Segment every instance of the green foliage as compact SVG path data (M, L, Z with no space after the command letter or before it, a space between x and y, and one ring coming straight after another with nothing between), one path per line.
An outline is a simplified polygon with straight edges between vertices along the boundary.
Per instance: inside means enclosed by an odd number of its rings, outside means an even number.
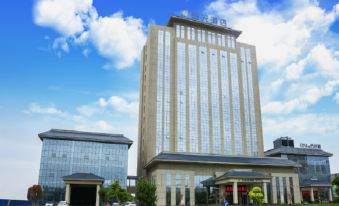
M27 197L28 200L32 201L33 205L33 206L38 204L38 201L42 199L42 189L40 185L34 185L28 188Z
M136 199L138 203L138 206L156 206L156 202L157 198L156 193L156 186L149 182L148 180L144 179L139 179L136 186Z
M124 189L120 186L119 181L116 180L110 187L106 188L101 188L99 192L100 197L103 202L107 202L114 201L121 203L132 200L132 196Z
M250 191L248 195L249 195L249 198L253 200L255 203L260 204L264 203L264 193L263 195L262 191L260 187L253 187L251 191Z
M336 186L336 188L335 192L337 195L338 197L339 195L339 176L337 176L333 179L332 184Z

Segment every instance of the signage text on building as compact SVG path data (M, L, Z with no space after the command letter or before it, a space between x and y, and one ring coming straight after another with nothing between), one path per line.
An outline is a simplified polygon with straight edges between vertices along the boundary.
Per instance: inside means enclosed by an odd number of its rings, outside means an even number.
M227 27L227 23L225 19L220 19L216 17L206 15L202 16L200 16L194 12L190 13L186 10L183 10L181 16L187 19L189 19L203 22L213 24L224 27Z
M300 146L302 148L317 149L321 149L321 145L319 144L309 144L301 143Z

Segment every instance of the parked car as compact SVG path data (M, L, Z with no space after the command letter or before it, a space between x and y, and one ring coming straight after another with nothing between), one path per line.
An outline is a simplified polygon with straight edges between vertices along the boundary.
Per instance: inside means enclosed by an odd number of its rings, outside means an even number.
M132 202L127 202L123 204L125 205L123 206L136 206L136 204Z
M66 201L60 201L57 206L69 206Z
M113 201L112 206L120 206L120 204L116 202L114 202Z
M55 205L51 202L47 202L46 201L45 206L53 206Z

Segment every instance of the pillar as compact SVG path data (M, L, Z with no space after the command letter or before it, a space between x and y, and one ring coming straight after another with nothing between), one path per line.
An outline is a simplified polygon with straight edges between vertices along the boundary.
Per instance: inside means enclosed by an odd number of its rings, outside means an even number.
M299 177L296 173L294 176L293 174L293 185L294 189L293 187L294 193L294 204L300 204L302 201L302 195L299 185Z
M284 177L279 177L280 187L280 202L281 204L285 204L284 193L283 178Z
M100 204L100 195L99 197L100 186L101 185L97 184L96 189L96 205L94 206L99 206Z
M291 186L290 185L289 177L286 177L286 183L287 197L287 202L288 204L292 204L291 187L290 189Z
M328 193L329 191L329 202L333 202L332 189L332 187L330 187Z
M263 184L264 199L264 203L268 204L266 203L268 203L267 188L267 184L265 181Z
M310 189L310 197L312 204L314 201L314 190L312 186Z
M222 203L224 199L225 188L225 185L219 185L219 201L220 199Z
M272 198L273 204L277 204L278 203L277 200L277 192L276 185L277 187L276 183L277 183L274 175L271 180L271 186L272 194Z
M71 191L70 184L67 183L66 185L65 200L67 204L70 204L70 199Z
M233 204L238 204L238 189L237 182L234 182L233 185Z
M194 176L192 173L190 176L190 206L195 206L195 189L194 180Z

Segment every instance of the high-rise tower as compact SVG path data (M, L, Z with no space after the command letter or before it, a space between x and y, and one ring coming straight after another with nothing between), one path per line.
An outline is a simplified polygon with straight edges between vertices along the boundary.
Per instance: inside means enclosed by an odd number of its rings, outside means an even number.
M193 158L226 157L263 158L263 142L256 55L255 46L242 43L236 41L241 32L221 25L184 17L172 16L166 26L153 25L149 27L148 39L142 51L141 60L140 108L139 117L139 144L138 175L159 178L160 183L166 169L162 170L157 176L151 168L155 162L161 160L171 161L184 160L190 163ZM194 169L190 168L187 174L195 176ZM173 185L171 177L166 184ZM190 187L190 181L188 176L187 187ZM176 168L175 164L164 166L171 167Z

